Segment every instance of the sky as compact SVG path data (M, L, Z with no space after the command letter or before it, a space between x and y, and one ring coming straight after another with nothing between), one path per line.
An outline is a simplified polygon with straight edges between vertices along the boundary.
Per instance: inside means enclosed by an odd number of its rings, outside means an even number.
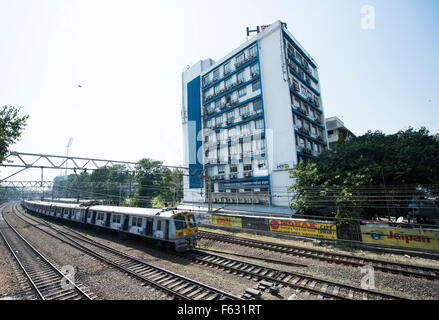
M326 117L338 116L354 134L361 135L370 130L379 130L389 134L412 127L417 129L424 125L432 133L439 133L439 81L435 76L439 74L439 1L435 0L284 0L272 1L250 0L231 1L189 0L0 0L0 104L21 107L21 113L29 115L28 125L19 141L10 149L20 152L65 155L67 142L72 136L73 142L68 154L75 156L136 162L145 157L163 161L170 166L182 164L183 138L181 120L182 93L181 74L186 67L202 59L218 60L246 41L246 27L253 28L280 20L287 23L288 29L318 64L323 105ZM372 6L375 13L374 29L362 29L362 8L366 5ZM28 169L8 180L39 180L41 173L39 169ZM44 170L45 181L62 173L58 170ZM0 168L0 178L13 173L16 169Z

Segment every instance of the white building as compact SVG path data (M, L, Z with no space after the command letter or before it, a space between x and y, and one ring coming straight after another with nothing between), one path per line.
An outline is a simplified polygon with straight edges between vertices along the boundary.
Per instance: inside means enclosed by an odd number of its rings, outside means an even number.
M215 63L212 59L200 61L182 73L183 95L184 166L190 167L190 175L184 178L184 202L207 202L206 193L214 202L235 203L263 203L280 206L287 206L289 202L287 187L293 183L286 169L291 168L301 160L314 157L327 147L327 135L325 126L317 64L286 28L286 24L277 21ZM210 186L208 191L206 185Z
M348 128L346 128L343 121L337 117L330 117L325 120L327 130L329 149L333 149L337 146L340 134L342 135L344 140L348 141L356 137Z

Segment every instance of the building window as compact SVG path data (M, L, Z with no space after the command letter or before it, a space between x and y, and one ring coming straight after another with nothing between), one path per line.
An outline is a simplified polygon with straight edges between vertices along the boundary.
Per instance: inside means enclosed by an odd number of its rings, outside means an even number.
M313 135L317 135L317 131L316 127L312 126L312 133Z
M305 147L305 140L303 138L299 138L299 146L304 147Z
M258 119L260 120L256 120L255 123L255 128L258 129L263 129L264 124L263 123L263 119Z
M253 110L256 112L258 112L262 110L262 100L260 99L256 100L253 103Z
M222 166L218 166L218 174L225 174L225 167L223 164Z
M307 93L306 89L302 86L301 87L301 92L304 97L307 97Z
M300 108L301 106L300 100L298 98L294 97L293 98L293 103L295 107Z
M258 73L258 64L257 63L253 64L250 68L250 71L252 75L253 76L254 76L258 75L259 71Z
M227 89L231 87L233 81L233 77L231 77L226 80L225 81L225 88Z
M220 76L220 72L219 68L213 71L213 81L214 81L218 80Z
M255 44L254 46L252 46L249 50L249 57L256 57L257 55L257 48Z
M247 88L246 87L242 87L244 88L239 89L238 94L239 98L240 98L246 95Z
M245 82L245 71L242 71L237 74L237 79L238 83L242 83Z
M246 124L241 125L241 131L242 133L249 132L250 130L250 128L249 123L244 123Z
M233 120L234 118L234 116L235 112L233 111L229 112L227 114L227 119L229 120Z
M230 166L230 172L232 173L236 173L238 170L237 166Z
M265 169L266 167L266 160L259 160L258 163L258 168L261 169Z
M260 81L255 81L257 82L253 82L252 85L252 91L254 92L260 89Z
M210 167L207 169L207 173L209 176L213 176L214 174L214 167Z
M312 150L312 143L311 142L307 140L306 143L307 148L311 150Z
M314 151L317 153L319 153L319 145L318 144L314 144Z
M222 104L221 99L216 101L215 102L215 108L218 109L220 108Z
M220 117L216 117L215 120L216 125L221 125L223 121L222 116L218 116Z
M328 130L328 135L330 135L334 134L334 130L330 130L329 132Z
M245 58L245 54L243 51L243 53L236 57L236 63L238 64L242 64Z
M225 64L224 67L224 73L225 75L231 72L231 62L229 62Z
M220 90L220 85L219 84L215 86L214 89L214 94L218 94Z
M252 169L252 164L244 164L244 171L251 171Z
M256 140L256 145L258 150L265 150L265 139L259 139L261 140Z
M244 106L239 109L239 115L241 116L245 115L249 113L249 106L247 105Z
M205 87L209 82L209 75L207 75L203 77L203 83Z

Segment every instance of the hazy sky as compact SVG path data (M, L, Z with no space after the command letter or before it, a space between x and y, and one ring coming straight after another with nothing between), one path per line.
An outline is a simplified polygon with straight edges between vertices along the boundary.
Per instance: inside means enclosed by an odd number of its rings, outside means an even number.
M22 113L31 115L22 139L11 149L23 152L65 155L69 137L74 138L69 154L73 156L135 161L147 156L172 165L180 165L182 157L181 102L181 73L187 65L206 58L219 59L246 40L245 27L269 24L279 19L287 23L289 30L318 63L324 109L327 117L338 115L355 134L360 135L369 130L380 130L390 134L405 128L425 126L432 132L439 133L439 114L437 110L439 98L439 0L389 0L371 1L349 0L263 1L257 0L233 1L59 0L0 0L0 105L22 106ZM370 4L375 8L375 30L361 29L361 7ZM40 179L40 170L27 170L10 180ZM58 170L45 170L45 178L50 179L59 174ZM0 175L4 177L11 171L0 167Z

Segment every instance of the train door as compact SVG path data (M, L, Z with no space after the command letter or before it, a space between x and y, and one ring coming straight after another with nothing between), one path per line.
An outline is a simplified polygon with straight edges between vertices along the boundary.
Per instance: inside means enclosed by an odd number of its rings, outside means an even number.
M109 213L104 214L106 215L106 219L105 226L109 227L110 225L111 214Z
M92 214L91 219L91 224L96 224L96 220L97 212L93 211L91 211L91 216Z
M130 216L127 216L123 215L123 224L122 229L126 231L128 231L129 217Z
M169 238L169 220L166 220L164 235L165 240L168 240Z
M146 235L152 235L153 225L153 220L149 218L147 218L146 227Z

